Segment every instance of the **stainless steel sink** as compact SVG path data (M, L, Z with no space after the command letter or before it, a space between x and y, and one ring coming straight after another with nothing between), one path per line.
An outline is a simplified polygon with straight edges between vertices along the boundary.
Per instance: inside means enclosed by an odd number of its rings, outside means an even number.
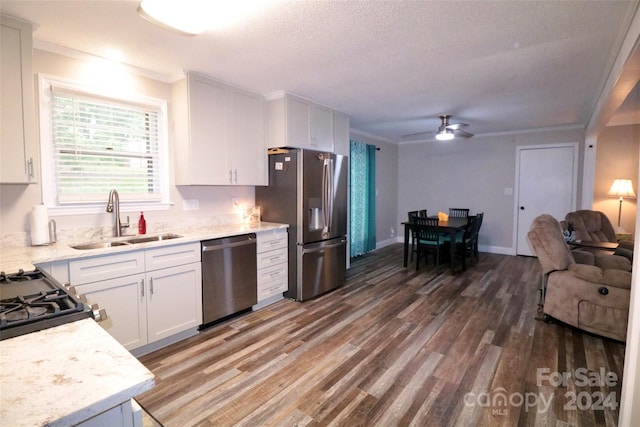
M98 242L82 244L71 246L72 248L80 250L100 249L113 247L126 246L131 245L127 242L123 241L116 241L112 242Z
M168 240L183 237L180 235L169 233L159 235L153 236L136 237L127 239L124 241L133 244L143 243Z
M127 246L144 243L160 241L173 239L183 237L180 235L169 233L151 236L137 237L133 237L125 239L108 242L89 242L71 246L72 248L80 250L103 249L113 247Z

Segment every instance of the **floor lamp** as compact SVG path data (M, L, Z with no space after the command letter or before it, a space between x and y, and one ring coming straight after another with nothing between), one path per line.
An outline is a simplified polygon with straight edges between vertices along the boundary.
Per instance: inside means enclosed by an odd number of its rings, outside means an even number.
M618 227L618 231L622 231L620 226L621 222L621 213L623 198L636 199L636 195L634 192L632 182L630 179L615 179L608 193L609 197L619 197L619 206L618 221L617 225Z

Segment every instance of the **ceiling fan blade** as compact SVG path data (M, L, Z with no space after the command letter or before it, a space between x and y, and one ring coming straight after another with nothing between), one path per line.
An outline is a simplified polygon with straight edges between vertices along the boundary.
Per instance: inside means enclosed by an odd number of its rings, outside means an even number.
M458 136L465 138L470 138L474 136L474 134L465 131L459 130L455 130L455 135Z
M454 124L449 124L445 127L453 130L457 130L461 128L461 127L465 127L469 126L468 124L464 123L452 123Z
M422 137L431 137L435 135L437 133L434 131L425 131L427 132L422 132L404 135L400 136L403 140L416 139Z

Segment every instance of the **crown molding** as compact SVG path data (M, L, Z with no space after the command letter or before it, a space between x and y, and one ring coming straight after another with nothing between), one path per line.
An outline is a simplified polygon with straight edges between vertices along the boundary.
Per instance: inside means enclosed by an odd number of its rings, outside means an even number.
M33 48L39 50L60 55L79 60L94 60L99 59L112 61L111 59L91 54L70 48L39 40L33 40ZM166 83L172 83L176 81L175 77L177 74L172 75L156 72L120 62L121 65L129 72L136 75Z

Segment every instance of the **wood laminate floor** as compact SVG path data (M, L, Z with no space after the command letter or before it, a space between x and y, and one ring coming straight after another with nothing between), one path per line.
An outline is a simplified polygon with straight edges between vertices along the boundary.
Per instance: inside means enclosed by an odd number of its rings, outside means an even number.
M137 399L164 426L451 426L615 426L617 422L624 353L624 344L590 335L560 324L549 324L535 320L540 279L538 259L481 253L480 263L453 276L447 268L428 265L416 272L414 263L402 268L402 245L398 244L380 249L353 261L346 286L311 301L301 303L285 300L233 319L189 339L140 358L157 377L157 386Z

